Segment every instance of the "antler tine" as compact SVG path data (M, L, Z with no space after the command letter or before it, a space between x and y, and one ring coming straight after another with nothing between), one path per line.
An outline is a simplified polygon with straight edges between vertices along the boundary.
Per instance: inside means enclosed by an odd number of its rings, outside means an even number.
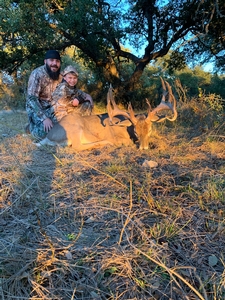
M166 93L167 93L167 91L164 79L160 76L161 84L162 84L163 94Z
M129 119L133 124L134 125L138 124L137 123L137 118L135 116L133 108L130 102L129 101L128 107Z
M168 104L170 106L173 113L173 117L171 118L167 117L168 120L171 121L175 121L177 118L176 102L176 100L173 94L172 89L169 83L166 80L166 84L169 95Z
M146 119L147 122L153 121L154 122L161 122L167 119L170 121L175 121L177 117L176 105L176 101L174 96L173 95L171 87L168 82L163 80L162 77L160 77L162 85L163 91L163 93L161 101L159 105L150 112L149 113L147 118ZM174 116L171 118L167 116L164 115L160 116L156 114L161 111L163 110L170 110L173 112ZM166 96L169 92L169 97L168 102L165 101L166 97Z
M148 106L148 112L152 111L152 109L151 104L150 104L148 99L147 98L145 99Z
M110 87L107 94L107 110L109 117L109 121L111 125L114 125L113 121L113 117L120 115L121 115L129 119L131 118L127 112L120 109L118 107L116 104L113 93L113 89L111 84L110 83Z

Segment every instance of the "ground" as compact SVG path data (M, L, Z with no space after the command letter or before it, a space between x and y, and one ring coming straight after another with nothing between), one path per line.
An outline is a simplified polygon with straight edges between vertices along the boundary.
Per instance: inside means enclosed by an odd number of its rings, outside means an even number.
M30 136L24 134L23 129L27 120L24 112L4 113L0 115L0 273L0 294L3 299L112 299L173 299L196 299L221 300L225 299L225 273L224 269L225 229L224 160L225 156L224 139L224 120L209 128L202 126L180 125L182 118L174 123L164 123L156 127L150 142L150 150L139 151L136 146L116 148L112 146L76 153L71 148L49 147L37 148ZM155 161L158 165L153 168L143 166L144 161Z

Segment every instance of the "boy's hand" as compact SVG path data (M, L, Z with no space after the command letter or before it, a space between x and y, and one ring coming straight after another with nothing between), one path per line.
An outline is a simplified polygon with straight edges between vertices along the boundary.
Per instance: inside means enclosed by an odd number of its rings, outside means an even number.
M73 98L72 105L74 106L78 106L79 104L79 102L77 98L75 98L74 100Z

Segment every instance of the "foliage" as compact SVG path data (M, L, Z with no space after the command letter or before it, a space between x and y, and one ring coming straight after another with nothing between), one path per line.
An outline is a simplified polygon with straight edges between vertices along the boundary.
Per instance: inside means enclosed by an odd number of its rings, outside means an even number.
M28 62L30 67L41 63L46 50L52 48L58 49L63 55L68 47L74 46L78 49L74 55L74 60L82 58L88 67L97 68L100 75L107 83L111 82L117 91L122 95L125 102L129 100L131 92L137 88L144 70L151 61L166 55L171 49L175 50L171 57L171 68L181 68L185 61L184 55L188 54L184 45L187 41L197 34L213 37L216 33L219 38L216 30L223 20L222 11L222 1L200 1L195 0L189 1L178 0L174 1L141 0L134 2L129 0L120 2L112 1L105 2L92 0L64 1L37 0L33 1L19 0L0 0L0 47L0 68L7 71L11 74ZM132 62L133 66L130 74L125 79L120 68L121 62L128 65ZM134 48L132 52L122 46L124 45ZM224 33L222 25L219 36ZM199 54L203 53L204 49L200 49ZM198 41L192 38L193 43ZM193 48L197 54L197 48Z
M4 110L12 109L25 108L25 95L26 85L25 87L26 81L22 81L16 83L10 79L10 81L8 76L4 76L3 72L0 76L0 109L6 109Z
M166 61L168 64L168 70L171 74L172 73L176 70L183 70L186 66L186 62L185 58L183 54L177 51L173 51L170 56L169 58L170 59Z
M193 69L186 66L185 69L171 73L166 62L170 59L168 54L165 60L159 59L153 64L146 67L138 83L133 91L127 91L127 99L136 110L147 110L146 97L154 108L159 103L162 91L159 76L166 78L172 86L177 99L180 101L186 102L193 98L201 98L202 96L212 98L225 99L225 77L211 74L204 71L199 65ZM107 90L109 85L100 74L96 70L85 65L81 58L74 63L74 49L66 52L62 59L62 69L67 65L72 64L79 70L79 76L78 87L92 95L94 102L102 105L101 112L105 111ZM25 108L26 91L28 78L29 73L26 72L26 63L23 70L21 67L19 75L16 80L4 73L2 75L0 85L0 109L6 109ZM134 65L130 62L129 64L120 62L120 72L124 80L129 77L132 72ZM116 101L122 104L126 107L127 105L126 100L119 93L116 97ZM225 103L221 101L220 109L223 110Z
M200 97L192 98L185 103L182 104L182 110L179 116L181 122L184 126L188 127L193 128L196 134L200 132L205 132L213 128L219 127L224 121L224 112L223 107L225 107L225 101L219 96L214 94L204 95L204 94Z
M208 5L208 9L205 10L205 21L203 24L204 28L204 32L196 32L196 39L191 41L188 48L185 48L185 54L190 54L188 56L192 58L192 62L196 60L196 55L198 56L199 62L203 62L202 63L210 61L215 63L217 70L224 72L225 68L224 67L224 58L225 38L224 40L225 32L225 21L224 23L225 15L225 6L224 1L208 1L210 2L204 1L205 5Z

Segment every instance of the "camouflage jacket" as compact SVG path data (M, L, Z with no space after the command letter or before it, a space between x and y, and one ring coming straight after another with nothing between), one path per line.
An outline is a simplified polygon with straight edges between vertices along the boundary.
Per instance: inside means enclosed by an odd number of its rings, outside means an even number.
M29 78L28 85L26 104L26 108L28 115L35 113L41 121L45 120L47 117L44 112L49 109L51 106L52 94L56 87L62 80L62 76L60 75L58 80L52 80L47 73L45 65L42 66L37 68L31 73L31 74Z
M83 102L90 101L88 95L89 97L89 95L82 91L74 87L69 86L67 82L63 80L57 87L53 93L52 96L52 104L51 102L53 113L58 122L63 116L64 116L76 109L77 108L72 105L73 99L78 99L79 103L80 104L85 103Z

